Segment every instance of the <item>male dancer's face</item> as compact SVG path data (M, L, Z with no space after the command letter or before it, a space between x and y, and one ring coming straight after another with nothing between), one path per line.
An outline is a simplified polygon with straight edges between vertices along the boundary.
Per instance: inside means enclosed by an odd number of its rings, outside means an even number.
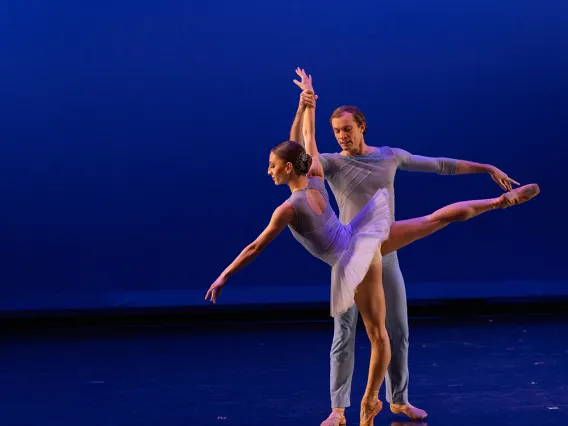
M364 125L358 126L351 113L345 113L340 116L332 119L331 123L336 139L343 151L350 153L356 153L360 151L361 143L363 140L363 135Z

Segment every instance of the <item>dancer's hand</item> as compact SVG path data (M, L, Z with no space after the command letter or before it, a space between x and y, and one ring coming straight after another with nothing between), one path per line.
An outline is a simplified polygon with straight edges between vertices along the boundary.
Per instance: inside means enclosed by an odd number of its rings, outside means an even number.
M304 90L301 94L298 106L298 112L303 113L307 107L315 108L316 103L315 101L317 100L318 96L313 94L314 93L309 93L305 91Z
M221 293L222 289L226 282L226 280L221 277L219 277L210 287L205 297L205 300L209 300L208 299L214 303L216 303L217 295L218 297Z
M311 75L308 76L305 71L305 70L299 68L299 66L296 70L296 74L301 78L301 81L296 80L294 79L293 81L298 87L304 91L310 92L313 93L314 91L312 83L312 79Z
M509 176L496 167L492 166L489 173L492 178L503 190L508 191L512 190L512 184L520 185L519 183L512 179L508 177Z
M314 108L316 105L316 101L318 97L318 96L306 91L301 92L300 101L300 105L304 107L310 107Z

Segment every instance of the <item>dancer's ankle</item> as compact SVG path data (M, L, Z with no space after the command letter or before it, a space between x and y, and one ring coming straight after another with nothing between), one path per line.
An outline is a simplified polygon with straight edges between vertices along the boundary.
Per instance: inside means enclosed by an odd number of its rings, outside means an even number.
M345 412L345 408L332 408L333 413L334 412L337 412L341 414L342 415L344 415Z
M363 401L368 402L373 402L373 403L378 400L379 391L378 390L374 390L367 388L363 396Z
M491 208L492 210L497 209L502 209L506 207L506 200L503 194L502 196L492 199L491 206Z

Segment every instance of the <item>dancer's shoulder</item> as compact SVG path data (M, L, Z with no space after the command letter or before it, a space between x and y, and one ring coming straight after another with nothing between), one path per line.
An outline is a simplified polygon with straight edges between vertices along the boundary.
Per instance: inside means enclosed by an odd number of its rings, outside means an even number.
M338 153L319 153L319 159L320 163L323 169L324 175L327 176L331 174L335 170L335 166L339 160L342 156Z
M319 153L319 158L322 159L333 159L339 157L341 157L341 154L337 152L338 153Z
M381 146L379 149L383 157L397 157L405 155L408 155L408 152L402 148L390 146Z
M294 218L296 214L295 204L294 206L295 201L294 197L290 197L277 207L273 212L271 221L277 223L283 223L287 224L291 222Z

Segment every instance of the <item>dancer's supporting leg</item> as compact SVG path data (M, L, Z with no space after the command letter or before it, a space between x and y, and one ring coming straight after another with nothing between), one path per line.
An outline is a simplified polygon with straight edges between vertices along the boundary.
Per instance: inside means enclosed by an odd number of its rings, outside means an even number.
M410 404L408 399L409 379L408 363L409 333L405 284L396 252L392 252L382 258L383 278L383 283L386 305L386 327L391 345L391 360L385 378L385 393L386 399L390 404L391 411L396 414L404 414L413 420L424 419L428 414L423 410Z
M378 394L390 362L390 344L385 325L385 298L382 283L382 266L379 261L371 266L364 279L358 286L355 296L355 302L362 317L371 345L371 354L367 386L361 403L360 414L360 426L372 426L374 418L382 408L382 402L378 400Z
M332 411L329 417L321 423L321 426L344 426L346 423L344 412L346 407L350 407L350 400L351 386L354 367L355 347L355 342L359 312L356 303L346 312L341 315L334 318L334 330L333 341L330 352L330 391L332 407Z
M523 203L533 198L539 194L540 190L537 184L529 184L510 191L496 198L458 202L444 207L427 216L394 222L391 227L390 233L388 239L383 244L381 248L381 253L385 255L401 248L417 240L425 237L433 233L454 222L463 221L468 220L478 215L494 209L500 209L509 207Z

